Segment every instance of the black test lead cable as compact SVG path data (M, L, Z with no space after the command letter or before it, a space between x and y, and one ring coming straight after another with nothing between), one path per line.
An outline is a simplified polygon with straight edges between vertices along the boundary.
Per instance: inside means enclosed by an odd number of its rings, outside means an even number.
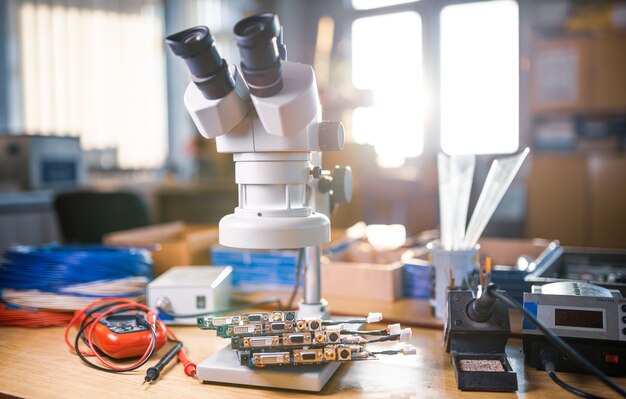
M489 295L499 298L522 314L545 335L545 337L561 351L575 361L578 365L589 373L593 375L610 388L621 396L626 398L626 390L610 379L606 375L578 353L572 347L542 324L536 317L516 301L507 296L504 292L500 292L494 284L490 284L484 291ZM557 376L552 371L552 375L548 374L558 385L567 390L553 378Z

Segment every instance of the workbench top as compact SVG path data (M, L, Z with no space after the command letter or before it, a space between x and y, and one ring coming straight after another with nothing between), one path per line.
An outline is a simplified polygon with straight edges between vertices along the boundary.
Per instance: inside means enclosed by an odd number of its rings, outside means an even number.
M123 398L251 398L264 398L311 397L312 394L295 391L251 388L233 385L205 384L184 375L181 364L168 365L157 383L142 385L147 365L137 371L124 374L114 374L97 371L86 366L65 346L62 327L31 329L11 327L0 327L0 397L7 395L30 398ZM356 397L379 398L432 398L447 397L468 399L489 397L506 398L544 398L571 397L557 386L541 371L524 369L520 339L510 339L507 350L513 368L518 374L519 393L460 392L457 387L449 355L443 350L443 335L441 329L413 328L412 344L417 347L417 354L410 356L380 356L379 360L343 364L319 394L341 398ZM214 331L204 331L194 327L174 327L174 331L184 343L191 360L197 363L227 345L228 341L216 337ZM616 396L590 376L561 373L559 377L575 386L610 398ZM148 364L153 365L168 350L162 348ZM616 382L626 385L626 377Z

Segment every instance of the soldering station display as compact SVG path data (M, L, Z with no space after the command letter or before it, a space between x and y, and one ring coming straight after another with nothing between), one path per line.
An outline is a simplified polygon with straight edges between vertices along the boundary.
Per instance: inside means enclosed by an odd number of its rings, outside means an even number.
M357 330L345 329L349 325L382 321L381 313L370 313L367 318L341 321L314 319L301 320L295 311L276 312L250 313L237 316L207 317L198 317L198 327L207 330L215 330L219 337L230 339L232 349L237 352L241 366L257 367L314 364L377 359L376 355L415 354L415 348L408 344L397 350L373 351L366 349L366 344L388 341L407 341L412 336L409 328L402 329L399 324L389 325L386 329L372 330ZM377 338L365 338L373 335Z

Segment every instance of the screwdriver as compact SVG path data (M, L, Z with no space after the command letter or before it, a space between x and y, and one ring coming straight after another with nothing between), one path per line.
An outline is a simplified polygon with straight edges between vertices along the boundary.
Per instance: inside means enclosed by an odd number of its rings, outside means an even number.
M177 341L176 345L170 349L162 359L156 364L148 369L143 383L142 384L153 381L158 379L162 370L178 353L181 349L183 345L182 341Z

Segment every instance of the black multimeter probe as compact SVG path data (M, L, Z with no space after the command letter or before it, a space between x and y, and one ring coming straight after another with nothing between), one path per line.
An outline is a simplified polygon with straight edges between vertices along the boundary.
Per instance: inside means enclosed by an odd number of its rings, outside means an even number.
M174 347L171 348L161 360L157 363L146 371L146 375L143 383L142 384L153 381L159 378L160 373L163 369L178 353L182 349L183 343L178 340Z

